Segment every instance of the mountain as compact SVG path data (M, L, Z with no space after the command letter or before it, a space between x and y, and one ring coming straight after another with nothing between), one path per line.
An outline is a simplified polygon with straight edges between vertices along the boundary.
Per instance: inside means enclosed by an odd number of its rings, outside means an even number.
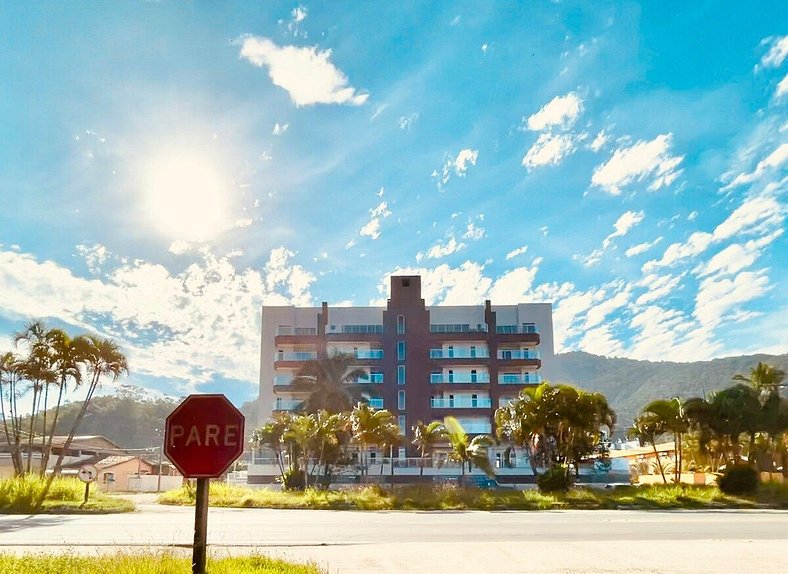
M737 374L747 375L760 361L788 371L788 354L776 355L761 354L721 358L708 361L684 363L664 361L657 362L605 357L582 352L570 352L556 355L549 371L549 381L553 383L568 383L583 389L603 393L618 416L618 430L626 428L644 405L654 399L675 397L686 398L704 395L731 385L733 376Z

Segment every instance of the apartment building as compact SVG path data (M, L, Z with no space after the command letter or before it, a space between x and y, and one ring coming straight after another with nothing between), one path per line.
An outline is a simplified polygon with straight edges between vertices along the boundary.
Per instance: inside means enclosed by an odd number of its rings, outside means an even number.
M401 429L410 436L410 427L419 421L428 422L451 415L458 419L468 433L491 433L495 409L517 396L522 387L541 383L541 374L553 359L552 309L550 303L524 303L513 305L494 305L489 301L473 306L426 306L422 298L420 276L392 276L390 296L385 307L330 307L324 302L321 307L264 306L262 310L260 405L262 421L278 411L296 410L305 397L294 391L291 382L304 363L337 352L351 353L367 375L359 381L372 407L387 409L396 415Z

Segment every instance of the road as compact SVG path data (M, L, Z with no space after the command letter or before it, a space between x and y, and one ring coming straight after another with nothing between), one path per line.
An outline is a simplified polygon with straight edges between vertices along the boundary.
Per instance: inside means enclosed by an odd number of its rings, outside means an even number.
M724 572L788 572L788 511L650 511L444 512L370 512L250 509L210 509L208 541L214 554L245 553L255 550L299 561L315 561L332 573L481 573L538 572L542 573L621 572L719 573ZM118 515L0 516L0 551L93 551L97 548L168 546L188 547L193 537L193 509L143 504L138 512Z

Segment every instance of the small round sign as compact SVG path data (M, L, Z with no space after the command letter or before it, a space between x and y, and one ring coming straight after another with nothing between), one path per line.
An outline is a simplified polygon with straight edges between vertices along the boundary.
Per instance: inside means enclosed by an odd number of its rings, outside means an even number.
M96 467L92 465L84 465L79 468L78 477L82 482L86 483L90 483L96 481L98 477L98 471Z

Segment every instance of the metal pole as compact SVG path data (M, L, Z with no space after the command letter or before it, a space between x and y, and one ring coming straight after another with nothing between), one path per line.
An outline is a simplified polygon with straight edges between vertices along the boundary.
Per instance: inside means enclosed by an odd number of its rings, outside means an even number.
M164 435L162 432L161 439L161 443L158 456L158 471L157 488L157 492L161 492L161 484L162 462L162 454L164 446Z
M207 527L208 505L209 485L210 479L206 478L197 478L195 510L195 529L193 547L193 553L192 574L205 574L207 547Z

